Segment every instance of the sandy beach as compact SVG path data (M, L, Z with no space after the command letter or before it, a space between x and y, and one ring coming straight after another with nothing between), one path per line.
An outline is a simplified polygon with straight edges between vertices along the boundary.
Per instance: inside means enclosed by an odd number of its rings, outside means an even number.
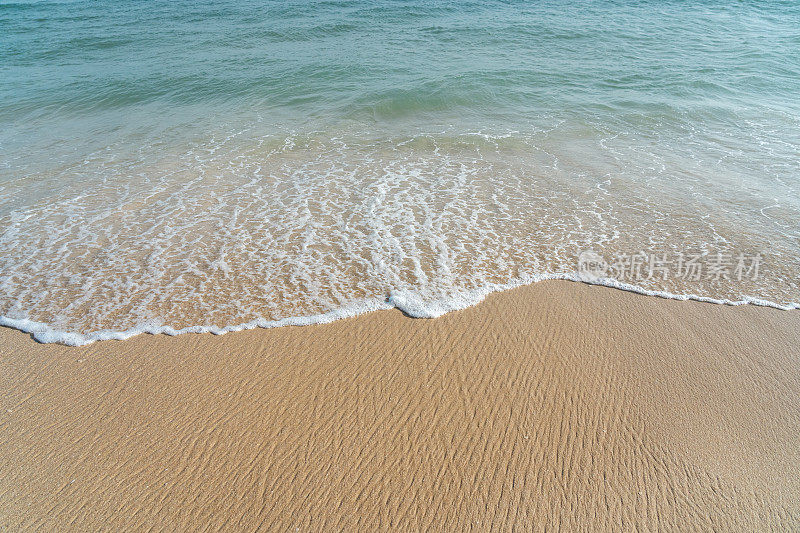
M212 0L132 2L14 0L0 4L0 531L25 531L348 531L800 531L800 2L771 0L652 2L398 1Z
M0 331L2 406L0 413L0 526L5 530L422 530L502 530L785 529L800 526L800 313L748 306L735 307L658 299L579 283L552 281L492 295L477 306L430 320L408 318L396 311L382 311L325 325L250 331L226 335L145 336L76 348L36 344L28 335L8 329Z

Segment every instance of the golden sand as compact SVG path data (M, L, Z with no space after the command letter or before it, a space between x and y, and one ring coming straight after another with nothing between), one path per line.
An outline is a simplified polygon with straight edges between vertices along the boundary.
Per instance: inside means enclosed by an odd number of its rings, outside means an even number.
M505 530L783 529L800 527L800 313L748 306L736 307L672 301L570 282L546 282L490 296L477 306L433 320L410 319L395 311L378 312L326 325L251 331L226 335L140 336L129 341L97 343L81 348L37 344L22 332L0 329L0 529L89 530L101 529L172 530Z

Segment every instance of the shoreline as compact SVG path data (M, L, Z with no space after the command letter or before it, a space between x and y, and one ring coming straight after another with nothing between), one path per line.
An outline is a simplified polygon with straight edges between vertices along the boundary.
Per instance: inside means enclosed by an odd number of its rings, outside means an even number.
M8 529L167 528L318 528L471 529L522 527L539 530L547 527L787 529L800 523L800 314L749 305L725 306L654 298L584 283L549 281L489 294L482 303L429 320L416 320L390 309L303 328L254 329L231 335L142 335L124 342L99 342L82 347L36 343L28 334L0 327L0 374L4 391L0 413L0 525Z
M460 311L479 304L489 295L529 286L546 281L564 281L614 289L640 295L678 301L690 301L728 306L751 305L789 311L800 309L800 302L780 303L753 296L742 296L737 300L692 294L680 294L646 288L611 278L593 279L573 274L539 274L516 279L504 284L490 284L479 289L465 290L448 299L425 303L418 300L415 296L402 293L392 293L384 300L375 298L356 302L323 313L305 316L292 316L280 319L259 318L243 323L225 326L190 326L179 328L152 323L148 323L124 330L101 330L86 334L56 329L46 323L25 319L16 319L0 315L0 326L22 332L43 344L58 344L76 347L86 346L96 342L128 340L142 334L177 336L191 333L221 335L256 329L269 329L293 326L309 326L326 324L339 320L344 320L378 311L396 309L412 318L438 318L448 313Z

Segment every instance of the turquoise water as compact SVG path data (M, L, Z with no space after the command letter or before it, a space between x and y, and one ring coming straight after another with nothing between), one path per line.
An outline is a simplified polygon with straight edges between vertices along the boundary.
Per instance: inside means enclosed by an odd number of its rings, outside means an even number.
M800 302L800 3L775 1L503 2L344 1L314 2L76 2L0 2L0 312L7 324L38 331L41 339L75 342L145 329L220 328L337 316L393 304L424 317L473 303L488 291L549 276L575 277L580 252L590 249L604 256L638 253L760 254L764 259L759 279L631 279L626 282L643 290L730 300L758 299L785 306Z

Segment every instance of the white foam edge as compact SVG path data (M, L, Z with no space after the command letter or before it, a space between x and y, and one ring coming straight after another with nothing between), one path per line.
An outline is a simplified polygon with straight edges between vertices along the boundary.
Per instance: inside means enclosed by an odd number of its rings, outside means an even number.
M55 329L46 323L0 316L0 325L18 330L31 335L39 343L57 343L69 346L82 346L105 340L125 340L143 333L168 335L173 336L188 333L209 333L217 335L259 328L265 329L288 326L302 326L328 323L379 310L397 309L413 318L436 318L453 311L467 308L480 302L491 293L503 291L547 280L564 280L608 287L644 295L682 301L695 301L729 306L754 305L784 310L800 309L800 303L781 304L760 298L746 296L739 300L721 299L693 294L680 294L648 289L610 278L591 278L574 274L535 274L519 278L504 284L491 284L475 289L460 291L450 297L426 303L414 293L402 290L392 291L387 299L366 299L328 312L308 316L288 317L276 320L261 318L240 324L221 327L213 326L192 326L178 329L155 322L148 322L126 330L102 330L86 334Z

